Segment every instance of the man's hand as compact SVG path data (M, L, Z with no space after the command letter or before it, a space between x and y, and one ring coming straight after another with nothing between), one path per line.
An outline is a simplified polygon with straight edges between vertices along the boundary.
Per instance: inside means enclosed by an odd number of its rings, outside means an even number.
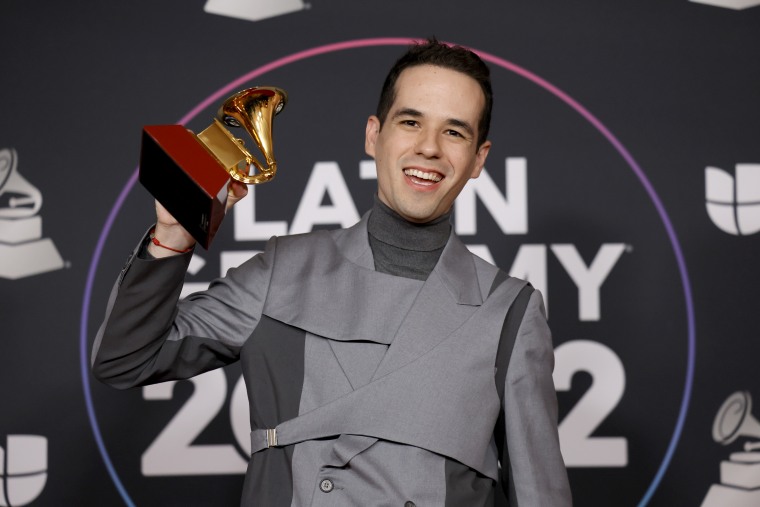
M234 205L236 203L247 195L248 191L248 186L243 183L233 179L231 179L228 185L228 199L226 205L225 212L228 212Z
M157 218L154 236L160 243L169 248L162 248L152 243L148 243L148 252L153 256L157 258L172 256L178 253L169 249L180 251L188 250L196 243L195 239L179 223L158 201L155 201L156 212ZM225 212L229 211L236 203L247 195L248 189L246 184L231 179L228 185L228 197L226 205Z

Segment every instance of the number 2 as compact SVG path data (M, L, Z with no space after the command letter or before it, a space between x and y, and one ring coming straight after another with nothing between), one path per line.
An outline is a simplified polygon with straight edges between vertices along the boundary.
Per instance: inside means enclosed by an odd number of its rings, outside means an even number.
M192 395L143 454L142 459L142 473L146 476L233 474L245 473L247 463L233 445L228 444L208 445L193 445L194 439L199 435L222 408L227 394L227 383L224 370L216 369L190 379L194 387ZM148 400L168 400L172 398L176 381L143 387L143 397Z
M555 350L556 365L553 376L555 387L558 391L570 390L573 375L582 370L592 375L592 385L559 425L559 434L562 454L567 467L625 467L628 462L627 439L623 437L592 437L593 433L617 405L622 397L625 387L625 371L622 363L616 354L608 347L598 342L586 340L577 340L564 343Z

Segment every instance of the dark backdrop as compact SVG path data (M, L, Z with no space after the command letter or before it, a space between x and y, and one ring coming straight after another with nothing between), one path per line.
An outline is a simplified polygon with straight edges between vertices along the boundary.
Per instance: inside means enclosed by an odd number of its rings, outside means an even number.
M11 0L0 6L0 325L0 505L235 505L245 464L246 415L235 368L171 386L119 392L96 383L87 370L89 350L113 282L127 255L152 220L152 198L134 181L142 125L184 123L196 132L208 126L218 104L233 91L263 83L281 86L291 95L287 109L275 120L275 147L280 167L276 181L258 189L225 223L211 251L198 251L186 289L198 288L258 248L269 235L350 224L371 206L375 184L362 141L366 116L372 114L385 71L410 39L433 36L477 49L492 67L496 98L487 173L466 189L455 211L456 230L476 252L540 288L546 297L556 348L562 443L577 506L701 505L712 485L735 483L735 473L720 474L721 463L760 435L751 424L751 396L760 396L757 373L760 221L760 7L736 9L681 0L603 2L388 0L382 2L241 0L137 2L32 2ZM728 491L739 496L734 505L758 505L760 478L749 477L741 488L714 491L723 506ZM727 446L713 439L713 424L725 400L742 390L722 420L722 436L736 430L740 436ZM245 10L260 14L276 9L293 11L258 20L243 19ZM228 15L205 12L227 7Z

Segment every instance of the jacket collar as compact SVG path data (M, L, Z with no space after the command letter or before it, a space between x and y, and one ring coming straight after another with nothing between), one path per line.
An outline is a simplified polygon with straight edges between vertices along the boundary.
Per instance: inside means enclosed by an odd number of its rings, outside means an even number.
M445 287L456 303L465 305L478 306L484 302L484 295L472 255L467 248L452 230L448 241L434 270L441 278ZM333 232L335 242L342 254L350 261L364 268L374 270L374 261L369 243L367 228L367 223L370 212L366 212L358 223L351 227Z

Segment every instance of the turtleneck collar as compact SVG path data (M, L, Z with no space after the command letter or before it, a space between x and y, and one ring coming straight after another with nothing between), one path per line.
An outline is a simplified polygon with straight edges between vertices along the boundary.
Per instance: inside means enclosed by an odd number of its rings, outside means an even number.
M368 233L377 240L388 245L410 251L428 252L442 249L446 244L449 238L451 230L450 218L451 211L429 222L420 224L409 222L385 204L375 194L375 203L368 219Z

